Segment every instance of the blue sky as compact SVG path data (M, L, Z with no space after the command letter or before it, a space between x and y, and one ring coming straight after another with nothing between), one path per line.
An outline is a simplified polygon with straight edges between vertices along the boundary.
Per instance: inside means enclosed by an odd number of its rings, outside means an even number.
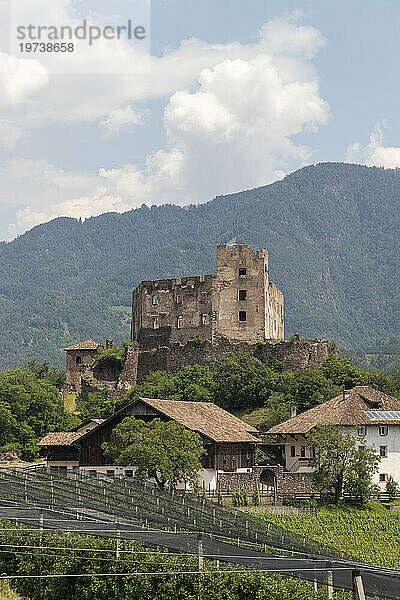
M125 211L146 204L205 202L216 195L269 183L306 164L324 161L349 161L392 168L400 165L398 82L400 7L398 0L272 1L250 0L154 0L151 4L151 68L147 74L109 74L118 59L100 51L96 74L52 74L45 63L12 57L4 47L0 55L0 82L3 92L0 102L0 166L3 186L0 195L0 239L10 239L37 224L61 215L86 217L111 210ZM131 1L54 0L54 5L71 15L78 6L81 16L105 5L122 19L131 18ZM48 12L46 0L24 0L38 5ZM129 58L132 48L123 48Z

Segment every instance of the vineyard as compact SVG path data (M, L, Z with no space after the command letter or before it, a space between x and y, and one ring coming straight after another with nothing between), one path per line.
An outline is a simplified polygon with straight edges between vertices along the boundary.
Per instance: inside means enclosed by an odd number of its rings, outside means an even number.
M31 600L120 600L128 598L139 598L143 600L198 600L199 596L204 600L248 600L253 599L276 600L326 600L326 587L321 586L318 592L314 591L312 583L261 573L247 573L229 572L227 565L223 568L216 562L205 560L200 574L198 557L190 555L174 555L163 550L157 551L148 550L136 542L105 540L71 534L56 534L31 530L22 526L13 527L10 522L0 521L0 571L2 575L29 575L29 578L11 579L10 584L22 597ZM334 600L349 600L352 594L340 591L334 593ZM13 600L15 595L3 593L0 580L0 599ZM34 579L36 573L46 577ZM74 574L91 575L75 578Z
M279 526L290 532L304 536L311 542L315 541L343 551L355 559L372 564L389 567L400 567L400 513L392 513L381 507L376 507L369 505L364 509L358 509L350 507L337 508L331 507L321 508L316 516L305 514L278 515L271 513L252 515L259 521L269 523Z

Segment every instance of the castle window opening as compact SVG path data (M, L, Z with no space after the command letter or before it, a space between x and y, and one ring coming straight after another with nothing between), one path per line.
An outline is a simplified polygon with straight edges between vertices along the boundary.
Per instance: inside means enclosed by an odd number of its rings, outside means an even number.
M246 278L247 276L247 269L245 268L239 268L239 278Z
M204 326L208 324L208 315L206 314L201 314L201 325Z
M246 322L247 318L247 316L246 311L239 311L239 322Z
M76 356L75 359L76 364L81 364L82 362L82 357L80 356Z
M177 295L176 300L177 304L181 304L182 302L182 295L178 294L180 295Z
M201 291L200 294L200 301L202 302L206 302L207 298L207 292L205 291Z
M241 301L245 301L247 298L247 290L245 290L241 289L243 290L238 290L238 300Z
M177 328L181 329L183 326L183 316L179 315L181 316L177 316Z
M159 318L157 317L153 317L153 329L158 329L159 327Z
M158 295L154 295L152 299L152 304L154 305L158 305L159 303Z

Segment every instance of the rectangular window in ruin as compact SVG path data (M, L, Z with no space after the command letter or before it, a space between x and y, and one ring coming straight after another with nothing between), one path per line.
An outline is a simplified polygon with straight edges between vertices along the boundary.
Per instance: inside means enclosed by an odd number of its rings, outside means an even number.
M159 318L157 317L153 317L153 329L155 329L159 328Z
M208 324L208 315L206 314L201 314L201 325L204 326Z
M247 298L247 290L243 289L245 290L241 289L243 290L238 290L238 300L241 301L245 301Z
M239 268L239 278L245 278L247 275L247 269L245 268Z
M245 322L247 319L246 311L239 311L239 322Z
M178 294L176 297L176 302L177 304L181 304L182 302L182 295Z
M183 316L179 315L181 316L177 316L177 328L182 328L183 326Z
M75 360L76 364L81 364L82 362L82 357L80 356L76 356Z
M200 294L200 302L206 302L207 298L207 292L205 291L201 291Z
M152 299L152 304L154 305L158 305L159 303L158 295L154 295Z

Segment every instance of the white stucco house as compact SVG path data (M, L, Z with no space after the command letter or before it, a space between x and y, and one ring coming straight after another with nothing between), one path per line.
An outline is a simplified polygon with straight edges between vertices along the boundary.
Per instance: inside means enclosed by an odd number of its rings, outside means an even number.
M374 477L374 483L378 484L384 491L389 475L400 483L400 400L368 386L357 386L324 403L291 418L286 421L271 428L267 433L279 436L282 442L282 449L286 470L293 473L311 473L313 469L312 463L313 451L307 444L307 435L316 425L331 424L339 426L350 433L355 433L363 437L361 444L367 446L374 446L381 458L378 472Z

